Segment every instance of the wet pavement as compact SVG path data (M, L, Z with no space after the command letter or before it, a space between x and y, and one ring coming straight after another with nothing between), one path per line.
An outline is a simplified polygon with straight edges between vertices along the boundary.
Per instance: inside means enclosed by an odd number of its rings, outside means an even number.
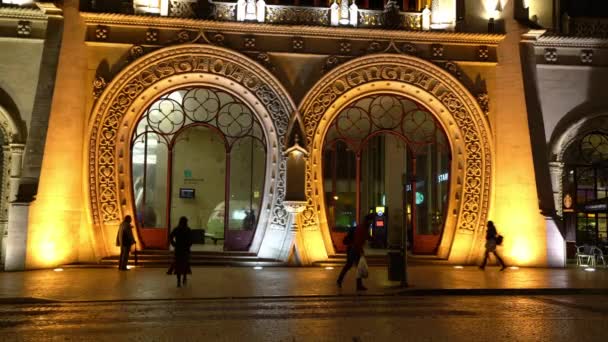
M355 342L380 341L605 341L608 328L608 297L604 296L507 296L427 296L423 297L411 296L344 296L325 298L274 298L177 300L161 301L116 301L22 304L0 304L0 341L277 341L292 342L311 341L346 341Z
M24 272L0 273L0 303L10 303L19 298L37 298L62 301L141 300L224 298L340 296L355 294L354 269L347 276L342 289L338 289L335 283L339 269L309 268L267 268L256 270L250 267L195 267L186 287L177 288L175 276L165 275L165 269L155 268L136 268L126 272L120 272L116 269L66 268L62 273L51 270L41 270ZM475 267L454 268L449 266L413 266L408 269L410 287L404 290L411 295L424 294L439 294L443 291L456 290L460 293L479 294L523 294L517 290L539 289L529 294L556 294L547 290L556 290L571 294L608 294L608 269L599 268L592 272L574 268L558 269L524 268L499 272L497 267L489 267L482 271ZM386 267L370 267L370 278L365 282L370 290L362 294L367 296L392 295L404 292L397 282L388 282Z

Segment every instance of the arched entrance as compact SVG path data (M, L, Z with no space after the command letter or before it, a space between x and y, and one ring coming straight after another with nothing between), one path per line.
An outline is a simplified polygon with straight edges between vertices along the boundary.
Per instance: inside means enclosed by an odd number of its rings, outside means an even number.
M200 250L249 250L260 212L265 177L266 143L264 132L257 117L248 106L228 92L208 87L193 87L179 89L163 95L148 108L139 120L132 139L131 160L134 205L140 234L146 247L165 248L170 227L176 226L181 215L187 218L195 232L195 246Z
M339 251L345 251L342 241L347 231L366 218L372 218L369 224L371 238L370 248L380 250L401 245L406 233L412 251L417 254L434 254L439 244L447 211L447 203L450 162L449 146L444 132L433 116L421 105L402 96L386 95L372 95L353 102L342 110L329 126L324 140L323 163L322 162L327 220L334 247Z
M473 263L483 245L483 231L488 215L492 177L492 163L493 149L488 121L472 94L457 80L448 73L429 62L407 55L379 54L360 58L339 66L326 75L306 96L299 107L303 118L308 148L310 152L306 173L307 209L301 214L305 232L318 232L329 255L336 253L329 224L325 194L327 193L323 178L323 156L331 127L339 115L362 99L371 99L384 96L411 101L432 116L432 120L445 136L450 158L447 185L447 199L443 231L433 255L455 262Z
M282 203L285 191L285 177L284 138L294 106L286 91L269 72L247 57L223 48L205 45L180 45L155 51L135 61L113 79L94 106L87 149L90 209L98 255L103 256L113 252L116 229L122 217L128 213L138 219L139 247L144 249L146 241L143 236L156 227L162 222L163 233L180 215L191 215L191 225L209 225L209 219L216 210L218 238L222 232L230 231L230 224L236 225L233 249L246 250L267 257L276 257L282 237L286 234L287 215ZM248 179L233 178L227 168L250 159L254 153L254 181L245 169L242 174ZM173 176L162 182L147 181L156 166L152 161L166 160L166 172ZM215 204L190 201L205 196L223 198ZM256 210L257 229L245 229L244 222L251 228L252 217L245 210ZM186 165L193 160L182 157L191 153L202 162ZM253 197L244 198L245 187L252 191ZM239 192L234 201L230 189L240 188ZM183 201L181 207L171 207L171 201ZM150 245L159 245L159 239L149 237ZM206 169L206 165L218 163L224 166ZM195 179L196 172L208 172L205 176ZM221 192L210 189L220 183ZM244 212L231 213L230 207ZM261 190L259 196L255 196L256 186ZM217 145L223 149L203 148Z
M604 129L608 123L608 117L604 114L597 114L584 117L564 131L556 140L551 149L556 160L550 163L557 212L563 217L566 239L568 246L568 254L573 257L575 252L575 245L583 245L608 246L608 130Z

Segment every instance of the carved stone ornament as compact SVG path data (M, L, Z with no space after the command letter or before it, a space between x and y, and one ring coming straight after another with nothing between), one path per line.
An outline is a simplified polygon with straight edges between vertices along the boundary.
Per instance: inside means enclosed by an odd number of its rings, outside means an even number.
M272 172L267 180L262 212L272 229L281 229L287 226L287 213L282 203L285 196L286 162L282 154L290 116L295 110L293 103L279 82L266 70L260 67L250 59L226 49L209 45L198 44L169 47L149 53L128 66L115 77L109 88L105 90L94 106L87 142L89 179L89 195L93 220L99 230L103 224L117 224L125 212L134 213L130 175L123 170L129 170L130 156L129 135L138 119L153 100L181 84L185 87L192 85L213 84L217 87L239 92L256 113L261 113L258 118L268 136L268 153L272 154L272 164L267 166ZM99 90L103 82L98 80Z
M244 37L243 40L243 47L248 50L250 50L255 49L256 45L256 39L257 38L249 36L251 37Z
M153 29L151 28L146 31L146 42L152 44L154 44L158 42L158 39L159 33L158 29Z
M139 58L144 55L145 52L142 46L138 45L134 45L136 46L131 47L129 51L130 61L133 61Z
M108 39L109 31L109 27L107 26L101 25L96 26L95 35L96 40L100 41L104 41Z
M190 42L192 39L188 30L182 30L177 33L176 38L175 40L179 43L184 44L182 43Z
M342 54L349 54L351 51L352 47L350 42L348 41L341 41L339 44L339 52Z
M557 49L553 48L546 48L544 53L545 61L549 63L556 63L558 60L558 56Z
M376 41L372 41L369 45L366 52L373 53L381 51L382 46L380 42Z
M364 97L366 93L375 94L383 90L393 93L402 89L403 94L425 105L447 129L446 133L453 146L452 150L453 162L460 166L459 170L450 175L450 216L446 225L446 231L467 233L473 233L475 241L471 243L469 258L474 256L476 249L483 245L483 233L488 214L492 176L492 162L493 158L492 135L485 114L480 111L475 97L467 90L465 86L440 68L426 61L405 55L381 54L358 58L337 67L322 78L308 93L298 108L303 117L306 136L306 144L312 152L306 167L306 185L307 207L302 214L304 229L320 225L319 216L324 214L324 207L322 182L317 181L322 172L320 164L322 157L324 131L351 99ZM451 241L442 241L442 245L451 247ZM324 226L323 231L329 232L328 228Z
M96 101L105 89L107 85L106 81L105 80L102 76L96 76L96 77L93 82L93 97Z
M304 39L300 37L294 37L292 40L292 47L294 51L299 51L303 49L304 47Z
M488 60L489 58L489 51L488 46L480 46L478 49L478 58L483 61Z
M262 65L268 70L274 73L275 69L275 68L270 59L270 56L266 53L257 53L255 57L255 60Z
M432 47L432 56L435 58L443 58L444 56L444 49L443 45L439 44L433 44Z
M592 64L593 60L593 50L589 49L585 49L581 51L580 57L582 65L583 64Z
M481 92L483 93L479 93L476 98L483 112L487 115L489 114L489 96L487 92Z
M26 20L21 20L18 22L17 29L17 34L20 36L27 37L31 35L31 22Z
M444 64L444 69L446 70L459 79L462 77L462 73L459 66L456 63L449 61Z

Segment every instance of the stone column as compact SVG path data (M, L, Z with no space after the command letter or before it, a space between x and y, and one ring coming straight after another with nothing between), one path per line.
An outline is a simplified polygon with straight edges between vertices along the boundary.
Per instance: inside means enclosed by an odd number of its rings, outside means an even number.
M289 227L285 232L284 238L281 246L279 260L287 260L297 265L307 265L309 260L308 259L305 248L303 248L301 235L297 219L298 214L305 210L306 206L306 201L285 201L284 205L290 216L289 219ZM293 253L294 258L292 260L288 260Z
M5 271L17 271L25 269L25 265L27 241L27 234L29 207L29 200L17 198L21 177L24 151L25 145L21 144L10 144L4 151L9 157L9 163L4 163L8 168L8 188L4 190L2 195L6 198L2 203L2 210L8 208L8 219L5 236L3 240L3 254Z

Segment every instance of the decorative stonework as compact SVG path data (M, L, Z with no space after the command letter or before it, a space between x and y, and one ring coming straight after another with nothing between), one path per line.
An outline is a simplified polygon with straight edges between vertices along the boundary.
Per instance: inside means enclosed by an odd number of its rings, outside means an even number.
M188 18L192 18L196 17L195 10L196 0L169 0L169 16L174 17Z
M132 47L131 47L129 51L129 60L132 61L133 61L139 58L144 55L145 52L142 46L140 45L136 45Z
M585 50L581 50L581 56L580 54L581 63L584 64L592 64L593 60L593 50L587 49L583 49Z
M93 97L96 101L99 98L105 89L107 85L106 81L105 80L102 76L96 76L95 80L93 82Z
M476 98L483 112L487 115L489 115L490 110L489 107L489 96L487 92L484 92L477 94Z
M105 224L116 224L125 212L133 212L129 177L125 170L130 170L130 161L125 140L137 118L150 101L161 95L160 88L170 89L177 82L188 84L204 82L206 77L225 85L227 91L231 91L231 85L244 88L238 96L248 96L257 99L250 104L260 113L265 111L269 114L259 118L269 138L269 153L274 155L273 163L268 167L273 168L272 177L268 182L269 196L265 209L271 220L267 223L285 227L287 215L282 205L285 192L285 162L282 152L290 115L294 109L292 102L278 81L267 72L248 59L222 48L206 45L182 45L159 50L144 56L117 75L98 100L92 112L93 116L89 130L88 152L89 160L89 195L93 220L97 226ZM189 81L188 77L197 78Z
M544 57L546 62L551 63L557 63L558 59L558 56L557 49L553 48L546 48L545 50Z
M95 31L95 36L96 40L100 41L104 41L108 39L109 31L109 27L102 25L98 25Z
M450 212L442 244L451 246L454 232L471 233L475 236L469 247L471 255L482 243L483 238L482 234L488 214L492 171L492 150L491 134L488 122L476 99L461 83L444 71L430 63L417 58L404 55L384 54L359 58L337 67L319 81L302 102L299 111L303 115L306 137L306 145L311 153L306 171L307 180L306 184L307 208L302 214L304 228L317 226L324 221L323 189L319 177L321 170L320 159L324 136L324 131L338 112L354 98L360 98L367 93L374 94L382 91L397 92L404 88L403 95L417 100L429 108L445 126L452 145L452 156L455 167L450 186ZM328 230L324 222L323 230Z
M444 49L443 45L439 44L433 44L432 47L432 56L435 58L443 58L444 54Z
M341 41L339 45L339 52L342 54L348 54L350 53L352 48L352 44L348 41Z
M304 47L304 39L300 37L294 37L292 40L292 47L294 51L299 51L303 49Z
M489 59L489 50L487 46L480 46L478 49L478 58L483 61L485 61Z
M445 62L443 66L445 70L446 70L449 72L458 79L459 79L462 77L462 73L459 66L455 63L451 61L447 61L449 62Z
M146 31L146 42L152 44L154 44L158 42L159 31L157 29L153 29L151 28Z
M18 22L17 29L17 35L20 36L27 37L31 35L31 22L26 20L21 20Z
M329 26L329 8L312 8L292 6L278 6L266 5L265 22L298 25L316 25Z
M256 48L256 41L255 37L244 37L243 40L243 47L248 50L251 50Z

